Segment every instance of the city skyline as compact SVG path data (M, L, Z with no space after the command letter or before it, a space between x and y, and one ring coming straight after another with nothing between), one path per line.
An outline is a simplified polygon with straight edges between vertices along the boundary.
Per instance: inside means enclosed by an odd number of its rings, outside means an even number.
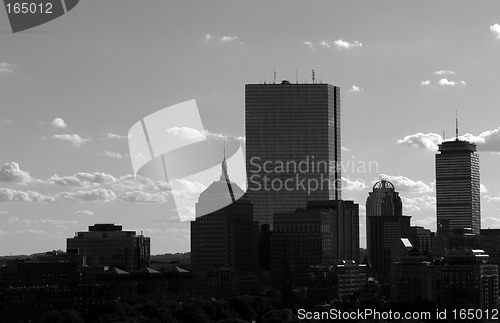
M113 222L151 237L152 254L189 250L189 223L182 223L168 213L166 193L159 183L133 181L126 136L128 129L142 117L167 106L196 98L208 132L244 140L244 84L273 82L275 70L277 79L312 83L312 69L317 83L329 83L341 87L342 113L343 199L363 204L372 185L382 177L393 182L403 201L403 214L412 216L411 224L436 230L434 160L444 129L450 139L454 133L455 110L459 109L462 137L476 142L480 155L482 228L498 227L500 223L500 186L497 167L500 156L499 94L496 89L500 76L497 59L500 48L500 4L491 0L479 3L442 1L425 8L416 3L391 1L384 4L339 3L319 2L314 5L290 1L243 3L222 2L206 4L153 3L146 5L128 1L99 3L99 12L95 11L97 1L80 4L63 19L53 21L29 32L11 34L6 13L0 9L0 95L1 99L0 132L0 255L28 253L64 248L66 238L94 223ZM193 200L206 188L196 183L184 183ZM375 161L378 169L359 171L360 162ZM365 232L365 209L360 206L360 233ZM366 237L361 234L361 246L366 246ZM121 16L110 22L118 9Z

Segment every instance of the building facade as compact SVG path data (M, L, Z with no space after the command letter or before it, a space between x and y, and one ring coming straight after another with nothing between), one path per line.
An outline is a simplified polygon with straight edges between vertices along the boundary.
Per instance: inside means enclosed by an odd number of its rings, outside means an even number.
M281 288L288 286L296 288L304 288L309 282L308 273L312 265L328 265L333 262L334 238L331 228L332 223L330 213L326 211L308 210L298 210L298 213L276 213L274 216L274 229L271 238L271 274L274 286Z
M413 246L422 251L426 250L429 251L433 251L434 233L429 229L419 226L411 226L409 233L409 239Z
M436 301L436 284L435 265L415 247L395 263L394 262L392 273L391 299L395 301L414 303L419 300L428 301Z
M201 216L197 216L196 220L191 222L191 258L194 275L203 276L213 272L217 272L222 268L238 273L258 272L258 223L253 220L253 206L249 199L235 183L230 183L225 159L222 164L222 174L220 180L212 183L206 190L201 193L196 206L196 215L205 214ZM214 202L217 206L217 201L226 206L207 214L207 210L214 208ZM234 194L242 197L236 200ZM230 184L231 190L227 189Z
M331 228L333 235L333 257L334 261L352 260L358 263L360 258L359 251L359 204L354 203L353 201L335 200L328 201L311 201L307 203L307 210L316 210L330 213L331 221Z
M134 231L122 231L122 226L111 224L96 224L89 227L89 232L76 232L75 237L67 239L67 249L77 249L80 254L85 255L87 266L98 266L96 265L115 267L128 271L136 270L136 269L149 266L150 260L150 238L141 234L139 235Z
M310 279L307 291L307 299L311 302L318 304L322 303L329 302L333 299L342 299L350 296L363 290L367 282L367 269L365 264L360 264L353 261L340 261L335 264L328 266L311 266L309 275Z
M481 223L480 208L480 187L479 156L476 150L476 145L463 140L458 140L443 142L439 147L440 153L436 155L436 199L438 232L446 233L454 229L469 229L476 235L480 234Z
M378 279L384 282L389 280L388 275L390 271L392 262L391 255L392 250L396 244L400 242L402 238L408 238L410 229L410 216L404 216L402 213L402 202L398 192L396 192L393 184L385 180L381 180L373 186L373 191L369 193L366 203L367 239L368 258Z
M278 287L289 285L295 287L304 287L309 283L310 266L327 265L341 261L358 261L359 255L359 231L359 206L351 201L333 201L308 201L306 209L298 209L292 213L275 213L274 218L274 228L271 238L271 272L274 284Z
M246 146L246 157L248 181L248 194L254 205L254 218L261 224L273 225L273 213L293 212L298 208L304 208L307 202L313 200L341 200L341 173L340 88L327 84L291 84L285 80L281 84L247 84L245 88Z
M482 250L477 250L464 249L460 250L451 250L446 253L443 264L436 265L436 279L437 305L441 307L449 307L462 308L466 305L472 306L471 308L486 310L498 309L499 304L498 277L498 264L489 264L489 256Z

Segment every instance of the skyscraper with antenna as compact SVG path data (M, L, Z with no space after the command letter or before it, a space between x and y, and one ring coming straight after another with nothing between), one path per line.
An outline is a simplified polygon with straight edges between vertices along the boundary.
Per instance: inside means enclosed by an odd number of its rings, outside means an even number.
M455 140L445 141L439 145L439 152L436 156L436 195L437 217L437 226L438 232L445 233L458 229L475 234L479 234L481 226L480 203L480 184L479 157L476 144L463 140L459 139L458 117L457 113L456 122L456 136Z
M341 140L340 87L328 84L293 84L285 80L280 84L246 84L245 90L246 142L246 155L248 182L248 194L254 205L254 218L261 224L272 225L274 212L293 212L298 208L304 208L310 200L341 200ZM302 183L319 183L312 190ZM285 165L282 170L274 168L280 165Z

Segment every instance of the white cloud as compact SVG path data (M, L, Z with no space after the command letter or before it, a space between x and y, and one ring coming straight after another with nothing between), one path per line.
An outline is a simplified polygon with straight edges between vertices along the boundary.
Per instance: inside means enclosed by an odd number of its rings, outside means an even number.
M116 200L116 194L112 190L100 188L93 190L86 191L66 192L61 192L56 194L57 198L66 200L71 201L95 201L108 202Z
M20 169L19 164L15 162L11 162L4 164L0 170L0 182L8 182L26 184L33 181L33 178L29 174L29 173L24 171Z
M423 210L424 209L435 209L436 205L436 200L434 196L430 195L424 195L422 196L410 198L403 196L401 196L401 197L403 204L404 213L409 212L419 212Z
M205 140L206 138L205 133L195 129L187 127L172 127L165 130L169 134L186 139L193 140Z
M56 174L49 178L47 182L58 185L67 186L84 186L87 184L109 184L116 183L117 179L112 175L100 172L89 173L85 173L81 172L71 176L60 177Z
M91 139L89 138L83 138L76 134L62 134L60 135L55 135L51 137L58 140L60 140L67 141L73 144L74 146L79 147L87 142L91 141Z
M438 76L445 75L452 75L457 74L453 71L447 70L439 70L432 73L435 75L440 75Z
M459 86L457 85L465 86L466 84L466 82L462 80L458 81L456 81L448 80L447 78L443 78L438 81L439 86L440 85L445 86Z
M238 36L225 36L221 37L220 41L223 42L232 42L237 40L238 38Z
M16 64L12 64L5 62L0 62L0 74L9 74L14 73L14 71L17 66Z
M195 214L195 209L194 207L190 207L184 206L186 207L177 208L178 213L179 213L180 218L187 219L188 218L194 219L196 217ZM177 220L179 217L177 216L176 217Z
M198 198L199 196L207 187L201 183L197 181L192 181L184 179L174 179L171 183L173 192L176 197L181 197L184 199L189 199L194 200Z
M480 192L484 194L487 193L488 193L488 189L486 188L484 184L480 184Z
M429 133L425 134L420 132L415 134L406 136L402 139L397 141L397 144L405 144L412 147L417 148L422 148L431 151L438 151L438 145L444 140L440 135L433 133Z
M243 41L239 41L239 37L235 35L233 36L215 36L208 33L204 35L204 42L207 43L211 43L216 39L218 39L220 44L221 43L229 44L232 43L238 43L243 46L244 44L244 42Z
M32 234L38 234L42 235L46 234L46 232L42 230L31 229L27 229L25 232L25 233Z
M381 177L392 183L395 187L396 191L412 192L419 193L429 193L434 192L434 183L427 184L422 181L415 181L407 177L400 175L396 176L384 174L381 174ZM373 183L377 182L379 180L374 180Z
M329 43L325 41L320 41L319 44L325 48L329 48L331 47Z
M8 220L9 223L15 223L36 224L54 224L58 225L65 224L75 224L78 222L75 220L71 220L51 219L37 219L33 220L25 219L21 219L17 217L10 217Z
M127 192L119 197L126 201L133 203L164 203L168 201L168 197L169 193L167 192L152 192L136 191L131 192Z
M361 92L365 90L355 85L351 85L353 86L348 90L351 92Z
M349 49L357 47L362 47L362 43L359 43L361 42L354 40L356 41L351 42L345 41L341 39L334 41L334 45L338 48L341 49Z
M10 120L6 119L4 120L0 120L0 124L3 124L8 125L13 124L13 120Z
M4 210L0 210L0 215L8 215L11 213L9 212Z
M106 136L106 140L121 139L127 139L127 136L125 135L121 135L109 132L108 132Z
M123 158L123 155L117 152L105 151L103 155L110 158L120 159Z
M341 146L341 150L344 151L349 151L349 149L343 146Z
M429 80L424 80L426 81L421 81L421 85L423 86L427 86L430 85L431 81Z
M75 215L80 216L95 216L95 213L89 210L85 209L83 210L77 211L75 214Z
M500 39L500 25L496 23L497 24L495 24L491 26L490 27L490 31L492 32L496 39Z
M172 127L165 130L167 133L176 137L184 139L201 141L210 138L210 139L231 141L232 140L244 143L246 139L244 136L234 136L230 134L225 134L213 132L206 130L201 131L188 127Z
M31 191L21 191L5 188L0 188L0 202L11 202L15 201L22 202L54 202L55 198L47 195L41 194L37 192Z
M500 127L496 129L484 131L478 135L466 134L459 136L459 139L471 142L477 144L477 148L479 151L496 152L500 152ZM402 140L398 140L396 144L405 144L417 148L422 148L431 151L437 151L438 145L444 140L439 134L431 133L424 134L422 133L417 133L415 134L405 136Z
M211 34L207 33L204 38L207 42L208 41L214 38Z
M51 123L51 125L57 128L67 128L67 125L63 119L59 118L55 118Z
M460 137L460 139L470 141L477 144L478 150L483 151L496 152L500 152L500 127L493 130L488 130L483 132L477 136L472 135L470 134L466 134Z
M500 194L496 195L493 196L489 195L484 196L484 199L488 202L495 202L500 201Z
M367 187L365 183L362 179L352 180L346 177L342 177L342 189L348 191L359 191L363 190Z
M314 50L314 46L312 42L310 41L303 41L303 43L302 44L307 46L310 50Z
M483 218L482 216L481 221L481 226L483 229L486 228L491 228L491 227L495 228L499 226L500 224L500 217L487 217Z

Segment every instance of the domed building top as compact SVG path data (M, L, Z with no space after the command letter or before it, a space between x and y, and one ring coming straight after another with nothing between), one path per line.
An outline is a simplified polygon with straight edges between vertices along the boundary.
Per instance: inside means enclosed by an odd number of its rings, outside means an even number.
M382 179L374 184L372 193L370 191L366 203L366 216L402 216L402 201L395 189L394 185L390 182L384 179Z
M376 190L374 189L389 190L387 189L395 190L395 189L394 185L390 182L384 179L381 179L381 180L374 184L373 189Z
M206 188L200 195L196 204L196 218L219 210L235 202L242 203L250 203L248 197L246 197L245 193L235 182L231 182L228 175L226 159L224 158L222 162L222 172L219 181L215 181Z

